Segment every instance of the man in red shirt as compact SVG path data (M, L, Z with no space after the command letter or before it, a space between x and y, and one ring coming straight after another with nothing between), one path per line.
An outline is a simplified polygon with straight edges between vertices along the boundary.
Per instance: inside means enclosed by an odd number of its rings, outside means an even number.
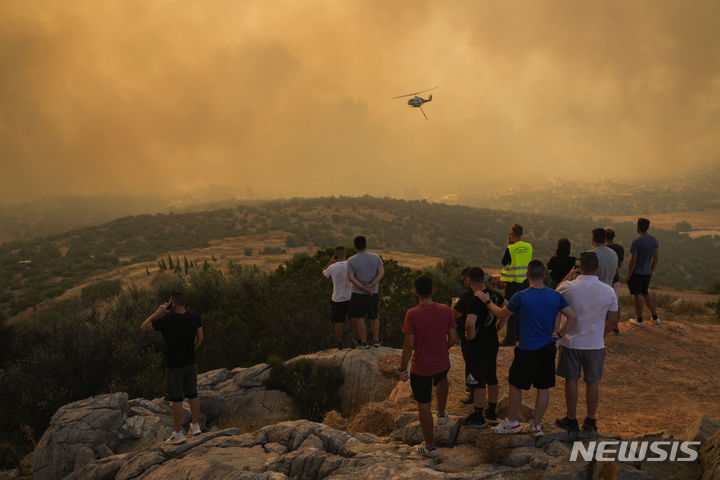
M447 305L435 303L432 299L433 287L431 278L422 275L415 280L415 292L420 304L407 311L403 329L405 336L400 368L405 382L410 377L413 396L418 403L418 413L425 443L417 448L422 456L437 457L439 452L434 444L433 421L431 410L432 386L436 385L436 396L438 411L438 424L444 424L447 420L446 406L448 393L447 375L450 365L448 349L457 342L456 324L450 309ZM412 363L409 376L406 369L412 352Z

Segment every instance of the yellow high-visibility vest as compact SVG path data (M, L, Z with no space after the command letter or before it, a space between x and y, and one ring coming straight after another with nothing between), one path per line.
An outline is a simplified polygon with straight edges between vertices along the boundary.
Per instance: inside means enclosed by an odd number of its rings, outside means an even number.
M527 267L532 258L532 245L526 242L519 241L507 247L509 251L511 259L511 263L503 267L501 271L501 280L504 282L512 282L521 283L525 281L527 277Z

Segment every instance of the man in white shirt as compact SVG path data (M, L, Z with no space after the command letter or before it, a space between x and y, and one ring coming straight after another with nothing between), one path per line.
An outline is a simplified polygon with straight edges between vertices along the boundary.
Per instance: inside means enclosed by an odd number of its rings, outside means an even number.
M564 334L558 341L559 348L557 375L565 379L565 395L567 414L565 418L556 420L556 424L572 433L580 431L576 415L578 395L578 382L582 368L586 388L587 415L582 425L583 431L597 431L597 427L595 417L599 400L599 382L602 376L605 354L604 337L618 325L618 307L617 298L612 287L600 281L597 275L599 268L598 255L594 252L585 252L580 259L580 275L575 279L578 270L574 269L565 277L557 289L577 313L577 323Z
M614 276L616 275L618 267L618 257L617 253L606 245L607 241L607 233L604 228L597 228L592 230L592 243L594 248L591 251L597 254L599 264L598 271L593 275L599 276L600 281L612 287Z
M332 278L333 284L333 291L331 299L332 313L331 317L338 346L338 350L344 349L343 340L343 324L348 315L351 295L351 290L352 286L347 276L347 269L346 252L343 246L335 247L335 252L328 264L322 271L324 276Z

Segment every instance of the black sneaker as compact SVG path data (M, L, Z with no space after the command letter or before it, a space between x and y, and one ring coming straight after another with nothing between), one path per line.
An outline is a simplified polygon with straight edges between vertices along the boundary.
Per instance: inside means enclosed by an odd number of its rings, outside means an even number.
M470 415L463 420L463 425L472 425L482 427L486 426L487 422L482 414L473 411Z
M344 349L345 348L343 344L342 343L338 343L337 348L340 351Z
M378 339L375 339L373 343L373 347L380 347L380 343Z
M620 334L619 327L618 329L617 327L613 329L613 331L616 336Z
M584 421L582 426L582 430L588 432L597 432L598 430L595 419L592 419L588 417L586 417Z
M474 403L474 396L472 391L471 391L468 396L468 397L462 400L461 399L461 403L466 405L470 405Z
M579 425L577 419L570 420L567 416L563 418L555 420L555 424L559 427L564 429L570 432L579 432Z
M369 349L370 347L370 345L366 342L362 342L359 347L359 348L364 349Z
M499 423L497 417L495 413L487 412L486 411L485 418L488 424L494 426L498 424Z

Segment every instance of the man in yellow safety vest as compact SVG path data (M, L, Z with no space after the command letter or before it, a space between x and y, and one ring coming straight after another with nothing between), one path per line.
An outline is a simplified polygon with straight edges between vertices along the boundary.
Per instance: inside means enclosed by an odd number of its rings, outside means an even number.
M522 241L523 230L522 226L518 224L514 224L509 237L509 244L505 251L502 261L501 279L505 284L505 298L509 301L516 292L523 290L529 286L527 278L527 267L532 259L532 244ZM514 346L519 338L517 315L512 315L508 321L505 339L501 343L502 346Z

